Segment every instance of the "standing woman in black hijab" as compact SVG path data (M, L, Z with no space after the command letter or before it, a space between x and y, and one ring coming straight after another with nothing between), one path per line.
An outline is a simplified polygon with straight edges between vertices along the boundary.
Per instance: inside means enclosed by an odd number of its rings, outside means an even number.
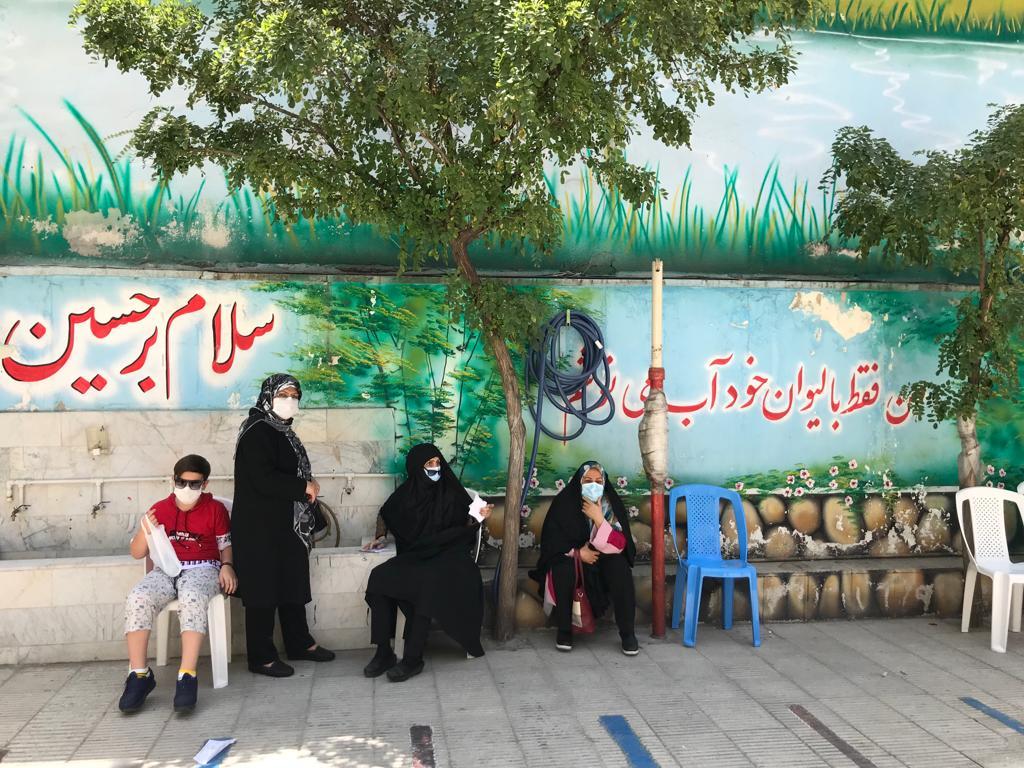
M420 444L411 449L406 458L406 479L382 506L381 515L387 528L396 538L397 555L374 568L369 577L365 598L371 610L371 642L377 646L377 652L363 672L368 677L376 677L386 672L390 681L400 682L420 673L424 667L423 656L431 620L437 620L444 631L475 658L484 654L480 639L483 611L483 588L479 570L469 553L479 522L469 515L470 498L437 448L429 444ZM399 662L391 648L399 607L407 617L404 658ZM490 512L489 505L480 515L485 518Z
M279 617L286 651L291 660L331 661L335 653L318 646L308 630L305 605L311 601L309 558L315 521L315 504L320 488L313 476L306 450L292 428L302 394L298 380L288 374L275 374L263 382L257 403L239 430L236 447L232 534L240 594L246 609L246 634L248 665L252 672L273 677L292 676L294 669L280 660L273 641L275 614Z
M573 646L571 612L572 596L576 581L575 557L581 559L584 584L595 618L613 605L623 653L631 657L639 652L635 633L635 589L631 573L636 549L629 527L628 516L621 500L607 481L607 473L597 461L587 461L577 470L569 483L552 501L541 531L541 550L536 569L529 574L539 583L547 606L553 601L557 625L556 647L562 651L571 651Z

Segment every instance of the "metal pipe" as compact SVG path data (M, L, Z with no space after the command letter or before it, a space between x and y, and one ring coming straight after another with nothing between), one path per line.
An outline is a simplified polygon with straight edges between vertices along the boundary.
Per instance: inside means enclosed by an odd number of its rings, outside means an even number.
M102 492L104 484L113 483L154 482L165 482L170 480L169 475L161 476L146 476L98 478L15 479L6 481L6 501L13 501L15 488L19 493L19 502L24 503L24 487L29 486L66 485L84 485L93 484L97 492L96 504L102 501ZM352 479L380 479L397 477L395 473L366 473L333 472L316 476L318 480L345 479L350 488ZM234 475L211 475L208 479L212 481L234 480Z

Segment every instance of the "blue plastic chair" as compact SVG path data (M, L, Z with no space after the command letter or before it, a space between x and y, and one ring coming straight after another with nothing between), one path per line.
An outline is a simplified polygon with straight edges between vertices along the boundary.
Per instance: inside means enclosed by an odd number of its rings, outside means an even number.
M723 578L723 627L731 630L733 619L733 580L748 579L750 587L750 600L754 647L760 646L759 607L756 569L747 562L747 535L744 511L739 494L732 490L708 485L691 484L672 488L669 498L669 516L673 531L676 524L676 506L679 498L685 498L687 510L687 557L682 556L672 538L678 561L672 613L672 628L678 630L684 585L686 593L683 645L695 647L698 615L704 577ZM739 549L739 558L726 560L721 556L720 503L722 498L731 503L734 511Z

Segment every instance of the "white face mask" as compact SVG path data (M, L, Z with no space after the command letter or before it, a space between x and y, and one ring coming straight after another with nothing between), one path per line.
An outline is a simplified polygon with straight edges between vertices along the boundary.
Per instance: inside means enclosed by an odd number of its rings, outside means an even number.
M196 503L200 497L202 490L200 489L194 490L186 486L185 488L174 488L173 491L177 501L186 506L190 506Z
M439 481L440 477L440 467L436 468L425 468L425 472L427 477L432 481Z
M272 411L282 420L288 420L294 418L299 411L299 400L294 398L282 397L275 397L273 401Z

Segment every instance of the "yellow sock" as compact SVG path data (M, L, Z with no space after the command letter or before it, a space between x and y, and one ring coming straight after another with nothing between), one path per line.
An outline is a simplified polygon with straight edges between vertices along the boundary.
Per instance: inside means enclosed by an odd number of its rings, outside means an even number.
M193 678L197 677L196 670L192 669L180 669L179 670L177 679L180 681L185 674L191 675Z

